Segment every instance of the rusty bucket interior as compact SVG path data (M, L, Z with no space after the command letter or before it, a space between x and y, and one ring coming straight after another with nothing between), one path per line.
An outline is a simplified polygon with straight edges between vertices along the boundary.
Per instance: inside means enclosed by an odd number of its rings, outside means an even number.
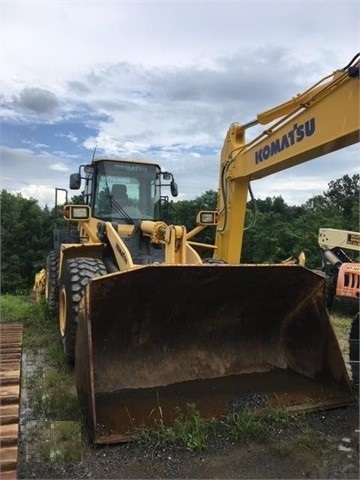
M324 279L303 267L288 265L188 265L184 266L149 265L126 272L121 272L93 279L87 288L80 307L76 343L75 371L78 395L85 409L93 443L115 443L128 440L143 426L152 426L160 418L165 424L171 422L176 411L183 410L193 403L204 418L221 417L236 408L282 406L291 409L307 409L330 408L348 405L354 401L351 386L339 346L327 312Z

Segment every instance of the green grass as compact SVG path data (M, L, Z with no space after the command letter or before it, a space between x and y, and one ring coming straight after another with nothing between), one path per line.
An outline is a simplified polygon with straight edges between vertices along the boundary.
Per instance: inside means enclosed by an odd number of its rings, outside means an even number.
M316 459L320 458L328 447L330 444L323 433L306 428L300 428L294 435L293 437L278 441L273 446L274 450L284 457L290 457L295 459L302 458L309 460L308 454L310 454Z
M273 423L277 425L283 425L285 426L298 420L299 416L292 413L284 407L280 406L276 406L268 409L265 412L265 416L268 422Z
M46 363L63 371L67 370L59 339L57 321L50 317L44 299L39 302L35 302L30 295L2 295L0 298L0 307L1 323L9 323L11 324L18 323L23 325L23 347L25 351L37 351L42 350L46 358Z
M28 385L32 383L32 399L31 406L34 418L41 418L55 420L71 420L76 421L81 418L81 413L79 404L73 390L73 378L57 370L51 369L47 369L39 377L38 372L28 378Z
M135 440L139 443L144 444L148 447L156 448L160 444L175 444L184 446L188 450L193 451L197 451L206 447L209 437L215 434L215 420L211 419L209 420L202 417L194 404L188 404L187 408L185 412L180 411L180 409L176 409L172 423L168 425L164 423L161 406L159 406L156 413L159 417L155 419L155 429L143 428L139 428Z
M15 295L0 295L0 307L1 321L4 323L22 323L27 327L38 327L46 321L47 315L45 305L45 301L36 302L31 299L30 296L22 295L23 296Z
M180 441L188 450L201 450L205 445L210 435L214 433L214 420L206 420L202 418L199 412L196 408L195 404L188 404L188 411L184 414L178 413L175 418L172 426L166 428L161 421L159 425L160 432L163 432L164 437L169 439L174 442Z
M349 350L349 334L353 317L355 314L354 309L346 308L345 304L341 310L340 306L336 306L331 313L330 317L332 325L334 329L336 336L338 340L340 349L343 355L347 354Z
M175 444L184 446L187 450L194 451L205 449L214 438L221 437L228 438L231 442L240 441L260 441L273 436L280 430L290 426L295 426L300 432L302 427L300 415L296 415L281 407L277 407L260 410L245 409L241 411L232 412L219 420L212 419L208 420L202 418L195 404L189 404L185 413L177 409L170 425L164 423L160 405L158 409L158 417L155 421L155 425L153 429L146 427L138 429L135 441L146 446L153 451L165 444Z
M304 429L297 438L299 445L304 448L311 451L317 455L321 455L324 451L328 443L327 439L323 433L308 429Z
M26 389L33 418L46 421L72 421L79 422L81 418L80 408L75 394L73 373L65 361L59 338L57 322L49 316L44 299L37 303L29 296L2 295L0 299L1 323L19 323L23 325L23 351L33 363L32 367L33 371L24 375ZM37 360L40 354L45 360Z
M34 350L52 344L56 335L55 325L51 321L47 311L45 301L36 302L27 296L2 295L0 298L0 307L1 323L17 323L22 324L24 328L23 333L23 347Z
M27 423L27 435L31 440L26 447L26 454L27 460L33 460L43 462L77 462L81 461L82 454L81 433L81 425L79 422L67 421L32 421Z
M254 411L249 409L246 409L240 412L234 412L227 416L224 422L231 439L235 440L246 439L244 440L253 439L257 439L264 438L266 433L265 424L262 418Z
M302 429L302 414L298 413L293 413L281 406L275 406L264 409L251 409L247 408L243 410L233 412L226 416L223 422L229 436L232 440L259 440L272 437L275 432L281 431L289 427L294 427L298 429Z

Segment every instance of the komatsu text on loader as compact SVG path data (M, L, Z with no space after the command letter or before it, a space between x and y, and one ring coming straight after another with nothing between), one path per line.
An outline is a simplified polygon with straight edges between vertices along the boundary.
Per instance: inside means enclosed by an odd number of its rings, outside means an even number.
M258 115L255 121L244 125L232 124L227 133L221 155L217 211L199 211L196 227L188 233L184 226L166 224L161 217L161 209L166 199L160 188L166 184L176 196L177 190L172 174L162 171L158 165L127 160L96 158L70 177L70 189L79 189L84 181L85 205L65 205L64 216L71 224L77 223L76 231L55 231L53 250L48 257L46 296L50 310L58 315L63 348L68 361L74 362L78 396L84 408L94 443L113 443L129 439L140 425L153 425L160 412L163 423L171 422L176 410L194 403L204 417L220 417L240 403L243 395L261 397L263 405L282 405L289 409L326 408L348 405L355 400L342 356L327 311L324 279L304 267L296 265L245 265L240 263L247 198L250 182L355 143L359 141L359 56L349 64L328 76L302 94L275 108ZM196 234L209 225L216 226L215 245L204 245L196 240ZM245 131L254 125L272 123L269 127L249 143L245 143ZM205 247L213 252L212 258L204 260L200 253Z

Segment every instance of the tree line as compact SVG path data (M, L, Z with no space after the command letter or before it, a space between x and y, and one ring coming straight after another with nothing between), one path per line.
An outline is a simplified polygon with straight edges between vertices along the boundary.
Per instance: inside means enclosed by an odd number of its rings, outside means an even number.
M321 263L317 240L319 227L334 228L359 231L359 194L360 174L351 176L347 175L328 184L328 189L321 195L314 196L300 206L288 206L281 196L268 197L264 200L256 200L256 217L254 222L252 204L248 204L246 223L255 223L251 229L246 230L243 242L242 263L275 263L280 262L303 251L306 256L306 266L317 269ZM26 291L33 286L35 273L45 266L47 254L53 249L52 243L55 213L55 209L41 208L36 199L26 199L20 194L14 195L2 189L0 196L1 208L1 293L16 293ZM196 215L201 210L215 210L217 194L214 190L210 190L192 200L170 201L163 217L169 223L185 225L188 230L194 228ZM202 242L211 242L214 237L214 228L208 228L197 237ZM76 196L71 199L72 204L80 202L82 197Z

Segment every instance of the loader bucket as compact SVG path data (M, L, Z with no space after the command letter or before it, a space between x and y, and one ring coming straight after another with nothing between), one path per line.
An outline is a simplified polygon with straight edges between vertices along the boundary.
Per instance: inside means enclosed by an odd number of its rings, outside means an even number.
M324 279L306 268L290 265L213 265L150 265L93 279L87 287L79 311L76 345L75 370L78 395L89 423L93 444L114 443L129 440L141 426L153 426L160 418L164 424L170 424L176 411L184 411L193 403L204 418L220 417L243 407L267 407L280 405L290 409L313 409L343 406L353 403L354 399L346 368L327 311Z

